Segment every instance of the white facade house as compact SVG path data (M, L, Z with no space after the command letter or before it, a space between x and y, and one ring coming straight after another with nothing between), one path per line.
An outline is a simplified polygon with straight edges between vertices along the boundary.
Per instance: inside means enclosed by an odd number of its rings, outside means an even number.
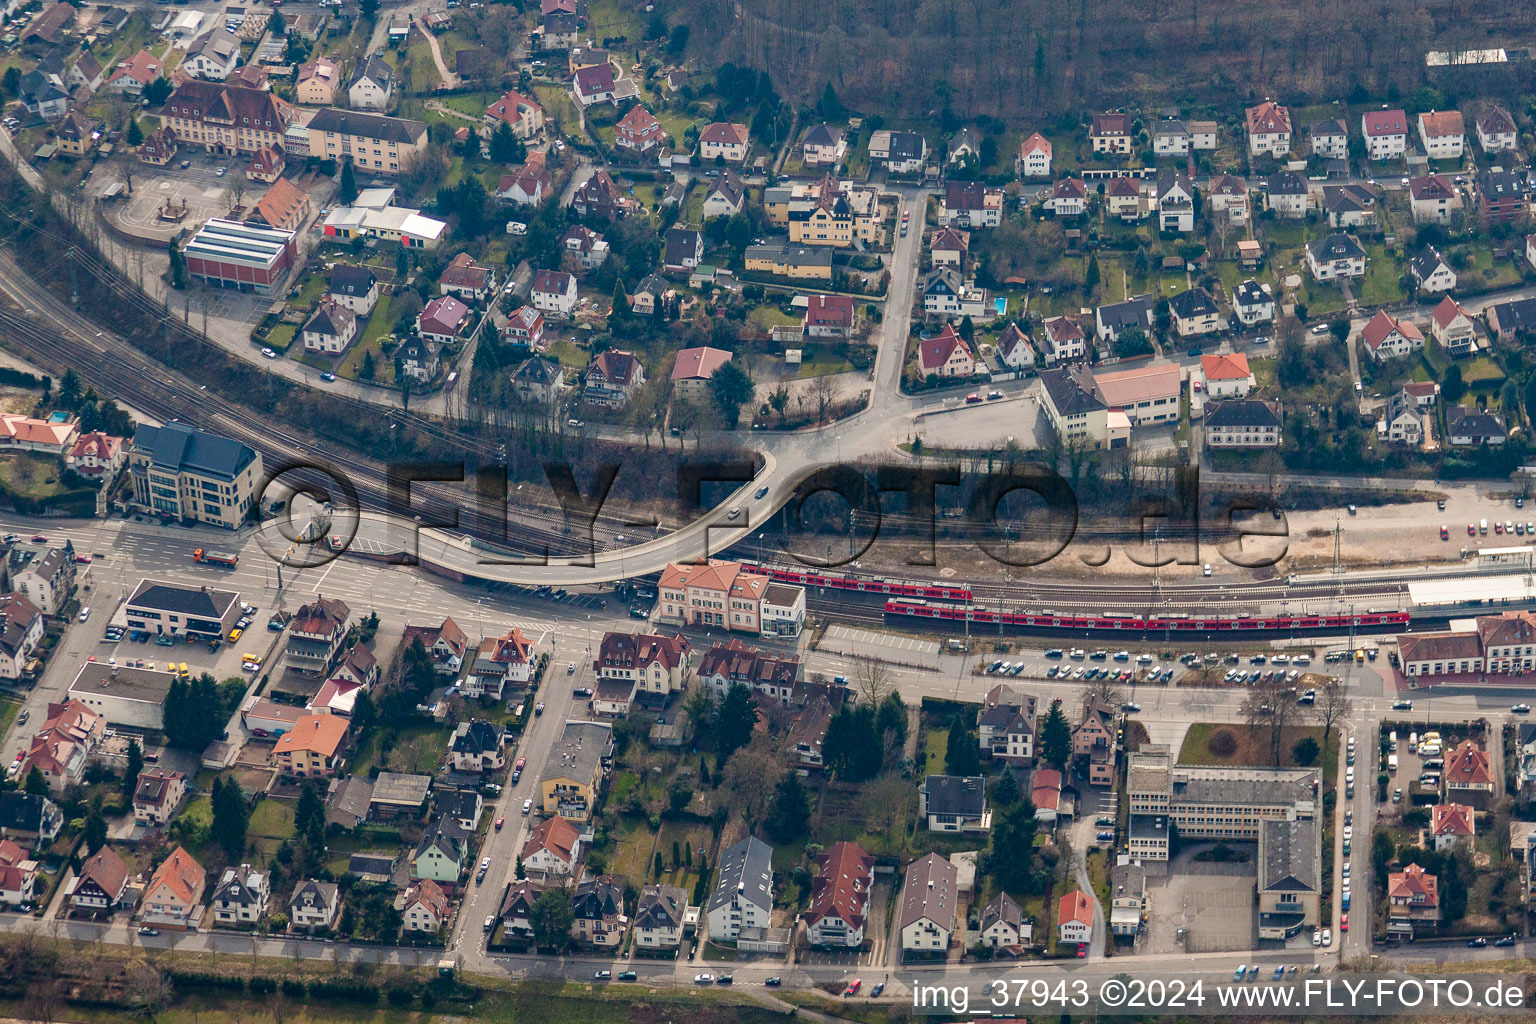
M1021 143L1020 150L1016 163L1016 169L1022 178L1050 178L1052 174L1053 147L1049 140L1036 131Z
M1309 270L1316 280L1325 282L1346 278L1359 278L1364 276L1366 269L1366 253L1358 241L1352 236L1344 234L1331 234L1324 238L1308 242L1306 246L1306 259Z
M1426 154L1431 160L1459 159L1463 155L1465 136L1463 117L1459 111L1421 112L1417 118L1418 133Z
M1280 158L1288 154L1291 146L1292 124L1289 109L1271 101L1267 101L1246 110L1245 116L1248 139L1248 150L1250 157L1265 154Z
M1367 111L1361 117L1362 134L1365 141L1367 158L1373 161L1382 161L1402 158L1406 155L1408 132L1407 116L1402 109Z
M238 867L226 867L213 894L212 907L215 922L224 926L254 925L266 916L270 901L270 884L266 873L253 870L249 865L243 864Z
M938 957L946 955L954 934L957 918L958 870L951 862L931 852L909 867L903 888L899 919L900 948L904 957Z
M536 275L529 294L533 306L542 312L568 319L574 310L577 300L577 283L575 277L568 273L541 269Z
M707 907L708 934L712 940L734 941L740 938L743 929L766 929L771 925L772 899L772 847L751 835L722 851L718 868L718 877Z
M1234 314L1242 325L1249 327L1274 320L1275 301L1269 284L1259 284L1256 280L1250 279L1241 283L1234 291L1232 297L1232 306Z
M1518 129L1510 113L1500 106L1489 106L1482 111L1475 120L1475 130L1480 146L1486 154L1513 151L1518 148Z

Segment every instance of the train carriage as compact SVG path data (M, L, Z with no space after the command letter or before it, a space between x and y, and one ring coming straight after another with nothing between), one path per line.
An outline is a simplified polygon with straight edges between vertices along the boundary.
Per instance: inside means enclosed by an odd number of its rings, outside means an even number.
M1107 612L1075 616L1025 611L999 611L988 606L894 596L885 603L884 612L887 617L937 620L981 627L1083 631L1108 634L1136 632L1158 633L1288 633L1344 629L1395 629L1408 625L1408 612L1372 610L1352 615L1289 615L1262 617L1246 611L1218 617L1169 615L1153 618Z

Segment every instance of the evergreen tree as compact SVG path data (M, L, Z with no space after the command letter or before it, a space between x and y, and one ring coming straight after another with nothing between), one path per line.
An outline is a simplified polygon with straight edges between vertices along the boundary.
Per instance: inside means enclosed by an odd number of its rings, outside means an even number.
M131 147L138 147L143 143L144 137L142 129L136 117L130 117L125 134L126 143Z
M952 776L974 776L980 774L980 759L979 740L975 734L968 726L963 712L957 712L951 721L945 757L945 773Z
M791 768L781 779L769 804L765 828L770 838L781 844L789 843L808 834L811 808L809 793L803 785L797 772Z
M275 37L282 37L287 35L287 31L285 18L280 10L276 10L272 14L268 22L268 28L271 35Z
M88 853L93 855L106 844L108 837L108 828L106 820L101 814L99 810L93 809L87 819L84 836L85 843Z
M1040 883L1034 842L1037 826L1034 805L1027 798L995 814L987 866L988 870L1003 891L1018 894L1033 892Z
M223 781L216 779L211 795L213 817L209 836L222 847L230 860L237 862L244 852L249 819L249 811L244 794L238 783L233 780Z
M127 750L123 792L131 798L136 789L137 782L143 766L143 758L142 749L137 739L131 739Z
M343 205L349 205L357 200L359 193L353 163L349 156L343 163L341 174L338 198Z
M303 783L295 811L295 834L305 838L318 849L324 847L324 834L326 822L326 811L324 802L313 783L307 781Z
M1084 291L1085 295L1091 296L1099 285L1101 273L1099 264L1095 255L1091 255L1085 272Z
M753 397L754 387L753 378L733 360L718 367L708 381L711 398L727 429L734 429L738 424L742 405Z
M30 795L43 796L49 796L49 786L46 778L38 767L34 765L26 775L24 786L24 792Z
M842 105L835 89L829 80L825 86L822 96L817 107L817 113L825 120L830 120L839 117L842 112Z
M185 266L184 259L179 246L179 237L173 240L169 248L169 272L170 284L173 289L179 290L185 288Z
M1041 755L1047 763L1059 770L1063 770L1071 756L1071 729L1063 712L1060 700L1055 700L1041 727Z
M664 872L664 864L661 852L655 851L653 861L653 875L655 879L659 881Z
M1021 793L1020 788L1011 767L1005 767L994 793L994 799L996 803L1006 806L1015 803L1020 797Z
M0 88L7 97L18 97L22 75L18 67L13 66L6 69L3 76L0 80Z
M876 730L883 743L887 735L891 737L890 744L898 753L904 746L908 737L909 725L906 705L898 693L892 692L887 696L878 709L876 721Z
M759 719L757 706L748 689L739 682L731 686L721 704L716 724L716 753L721 765L735 751L750 741L753 728Z
M521 164L526 158L526 147L507 123L501 122L491 137L489 145L490 159L498 163L509 164Z

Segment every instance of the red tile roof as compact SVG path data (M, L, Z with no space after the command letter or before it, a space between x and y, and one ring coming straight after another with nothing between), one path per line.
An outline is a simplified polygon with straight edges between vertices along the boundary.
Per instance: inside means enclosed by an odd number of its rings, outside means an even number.
M1290 114L1287 108L1271 101L1267 101L1246 110L1246 119L1247 129L1250 134L1267 134L1289 132L1293 129Z
M1241 352L1232 354L1210 355L1202 356L1202 371L1207 381L1216 380L1245 380L1252 375L1246 355Z
M864 925L870 892L869 884L874 863L873 858L855 844L843 840L816 858L817 872L813 882L813 897L805 918L809 925L829 916L834 916L855 927Z
M1078 922L1091 927L1093 922L1093 903L1081 890L1076 890L1061 897L1058 909L1058 925L1069 922Z

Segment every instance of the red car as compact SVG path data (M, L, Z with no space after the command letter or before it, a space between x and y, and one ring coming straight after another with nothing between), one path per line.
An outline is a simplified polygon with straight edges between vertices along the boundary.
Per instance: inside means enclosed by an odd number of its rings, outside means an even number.
M1077 951L1077 958L1086 958L1088 952L1088 948L1087 944L1079 944Z
M1472 523L1467 523L1467 532L1469 536L1476 536L1476 526Z
M965 401L968 404L972 404L981 403L983 400L980 394L972 392L966 396Z
M1442 540L1448 540L1449 536L1448 528L1446 526L1442 525L1440 529L1440 535Z
M853 996L858 992L862 984L861 979L854 978L847 986L844 993L844 997Z
M526 759L525 757L519 757L515 764L515 768L520 771L525 767Z
M498 816L495 821L495 829L500 830L503 828L504 822L504 817Z
M1340 927L1341 932L1348 932L1349 923L1348 914L1346 913L1341 914Z
M92 560L92 556L88 554L77 554L74 558L75 563L80 564L91 564Z
M44 535L39 534L32 537L32 542L37 543L46 543L48 538Z

